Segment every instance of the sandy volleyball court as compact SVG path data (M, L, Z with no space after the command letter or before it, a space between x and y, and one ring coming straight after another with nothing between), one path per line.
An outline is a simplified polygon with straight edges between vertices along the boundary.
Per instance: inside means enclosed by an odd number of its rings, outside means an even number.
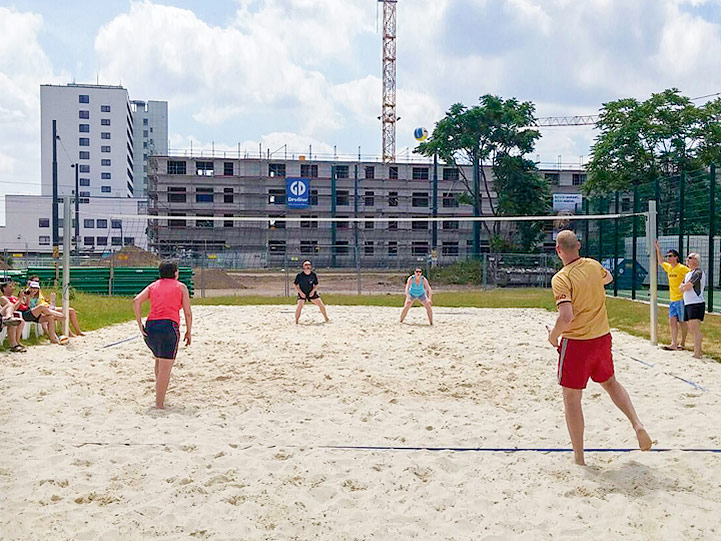
M94 332L64 348L42 345L25 354L0 355L0 538L10 540L43 539L409 539L717 539L721 537L721 455L708 453L588 453L589 468L573 467L570 453L524 453L333 449L326 446L570 448L555 376L556 353L546 342L545 326L555 316L542 310L497 310L436 308L436 327L427 327L423 309L412 309L404 326L396 322L401 308L329 306L330 323L324 325L316 307L306 307L300 327L293 325L292 306L244 307L197 307L193 346L181 349L170 384L165 412L155 411L151 355L139 338L107 349L102 346L139 334L133 322ZM617 376L627 387L652 437L664 448L721 448L721 365L711 361L693 361L688 353L662 353L640 339L615 333ZM635 447L633 430L597 385L591 385L585 396L586 448ZM666 373L672 373L705 387L704 392Z

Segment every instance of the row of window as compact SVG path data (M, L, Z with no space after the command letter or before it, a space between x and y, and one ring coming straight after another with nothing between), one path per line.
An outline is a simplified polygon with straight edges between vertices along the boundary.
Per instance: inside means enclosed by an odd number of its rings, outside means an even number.
M90 125L88 124L83 123L79 124L79 132L85 133L89 133L90 131ZM112 124L111 123L110 119L101 119L101 126L109 126Z
M210 219L206 220L196 220L192 222L182 219L187 215L178 213L171 213L167 224L172 227L193 227L193 223L196 228L209 228L220 227L220 221ZM285 215L271 215L267 226L271 229L286 229ZM416 221L411 221L411 229L419 231L424 230L426 231L430 229L429 221L423 220L418 220ZM460 221L456 220L443 220L441 223L441 229L446 230L458 230L460 227ZM299 224L301 228L316 229L319 227L319 222L312 220L305 221L301 220ZM387 229L391 231L399 230L399 222L388 216ZM350 229L352 223L345 221L333 222L338 230ZM232 220L222 220L222 227L226 228L237 227L242 223ZM362 222L361 227L367 230L375 229L376 222ZM226 214L224 218L232 218L233 214ZM206 216L198 214L197 217L203 217L212 218L213 216ZM311 219L311 216L301 216L301 218L307 217ZM347 216L339 216L339 218L344 218Z
M93 228L104 229L108 227L109 220L105 219L84 219L83 224L85 228ZM50 218L39 218L39 228L50 228ZM122 221L114 219L110 221L112 229L122 229ZM58 223L61 229L63 226L63 218L59 218ZM75 227L75 218L71 227ZM80 192L81 196L85 192Z
M82 160L89 160L90 158L90 152L88 151L79 151L79 159ZM101 166L111 166L111 159L101 159ZM82 169L83 165L81 165L81 171L82 173Z
M90 103L90 96L88 95L80 94L79 97L79 103L86 104ZM111 110L111 106L109 105L101 105L101 112L110 112ZM79 116L81 117L79 118L89 118L89 116L88 117Z
M101 237L83 236L83 244L86 246L107 246L109 237ZM135 241L134 237L110 237L110 242L112 246L134 245ZM39 244L42 246L50 246L50 236L42 236L42 235L38 237L39 239ZM59 242L62 242L62 237L59 237Z
M167 160L167 174L172 175L187 175L187 162L183 160ZM196 175L205 176L215 176L215 167L213 161L196 161ZM268 168L268 177L286 177L286 163L269 163ZM306 178L318 178L318 164L301 164L300 176ZM412 167L412 180L429 180L430 167ZM460 177L459 170L454 168L443 168L443 181L457 181ZM341 179L350 178L350 165L335 165L336 178ZM234 162L223 162L223 176L232 176L234 172ZM364 166L364 179L375 179L375 166ZM388 179L398 179L398 166L390 166Z
M86 137L80 137L78 141L78 145L82 147L89 147L90 145L90 139ZM110 132L102 132L101 135L101 139L107 140L111 139L111 135ZM110 152L109 147L101 147L104 148L108 148L107 152ZM105 150L101 150L101 151L106 152Z
M428 242L424 241L413 241L410 246L412 256L418 256L422 257L427 256L430 252L430 246ZM300 254L316 254L320 253L322 248L318 245L318 241L312 240L300 241ZM459 242L453 241L442 242L441 249L442 256L458 256L460 253L459 246ZM365 241L363 247L363 254L367 256L380 255L383 251L383 246L373 241ZM284 255L286 251L286 242L281 240L268 242L268 249L271 254L280 255ZM350 254L351 244L347 241L336 241L332 251L338 255L346 255ZM385 243L385 254L389 256L397 256L399 252L398 241L389 241Z

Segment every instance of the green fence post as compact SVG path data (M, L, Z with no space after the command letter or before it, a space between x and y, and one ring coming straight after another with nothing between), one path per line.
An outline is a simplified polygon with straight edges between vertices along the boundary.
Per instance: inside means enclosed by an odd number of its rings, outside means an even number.
M654 177L654 182L655 196L657 211L660 215L661 210L660 203L660 177L656 174ZM660 229L660 220L657 220L656 225L656 238L658 238Z
M584 256L588 257L589 253L590 237L590 232L589 221L587 218L584 222L584 239L583 237ZM590 204L589 199L584 197L583 201L583 205L585 209L585 214L588 215L590 214Z
M620 218L616 217L614 221L614 261L612 275L614 275L613 290L614 288L614 296L618 297L618 264L619 242L619 222ZM619 205L620 195L617 190L615 193L615 213L619 215Z
M679 178L680 179L679 192L679 226L678 249L679 253L683 258L684 251L683 246L684 224L684 216L685 194L685 172L682 172Z
M638 184L634 184L633 195L633 207L634 211L632 237L632 285L631 298L635 300L636 298L637 262L637 244L638 224L638 220L635 213L638 213Z
M598 237L598 243L599 241L598 250L598 261L601 262L603 258L603 232L604 220L599 220ZM600 215L604 214L604 198L600 196L599 201L599 213Z
M713 312L714 292L714 248L715 226L715 190L716 178L715 165L711 163L709 178L710 182L709 191L710 200L709 205L709 249L708 282L708 312Z

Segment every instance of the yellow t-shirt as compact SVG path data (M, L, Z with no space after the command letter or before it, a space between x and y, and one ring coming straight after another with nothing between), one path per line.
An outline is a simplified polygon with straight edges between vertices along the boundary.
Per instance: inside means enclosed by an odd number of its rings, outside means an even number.
M662 267L668 276L670 301L678 301L683 299L683 292L679 290L680 285L681 285L686 274L690 272L690 268L682 264L678 264L673 268L668 262L663 262Z
M596 260L588 258L580 258L565 266L552 277L552 288L557 306L566 302L571 302L574 316L570 328L562 334L564 338L583 340L594 339L609 333L610 329L605 303L606 299L604 281L609 274Z

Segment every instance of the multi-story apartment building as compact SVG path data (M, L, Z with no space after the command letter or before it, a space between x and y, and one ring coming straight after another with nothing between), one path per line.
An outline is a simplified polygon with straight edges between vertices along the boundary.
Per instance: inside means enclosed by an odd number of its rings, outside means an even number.
M473 216L472 206L458 196L467 191L463 178L471 179L470 166L462 170L442 165L438 165L438 227L434 255L432 226L428 221L412 219L431 216L433 165L426 163L351 163L293 160L193 158L171 156L154 158L149 183L149 213L168 218L150 221L148 246L164 255L211 253L216 257L234 258L236 264L247 266L273 265L312 255L316 262L341 266L353 263L356 249L366 266L387 266L389 261L416 261L431 256L446 258L466 257L473 252L473 224L457 220L458 216ZM585 172L577 171L543 171L555 193L575 193L585 179ZM287 179L297 177L309 180L309 200L306 208L289 208L287 197ZM311 218L347 218L355 216L381 218L383 221L354 223L333 220L317 222ZM489 232L483 228L480 250L489 251ZM485 169L490 196L495 200L490 169ZM484 196L482 214L491 215L489 199ZM247 221L233 221L234 216L269 218ZM295 217L298 221L283 222L286 217ZM228 220L202 220L211 217Z
M144 101L132 100L131 107L133 121L134 141L133 147L134 163L133 173L135 184L135 196L143 198L147 197L148 174L148 156L157 155L164 156L168 154L168 103L164 101Z

